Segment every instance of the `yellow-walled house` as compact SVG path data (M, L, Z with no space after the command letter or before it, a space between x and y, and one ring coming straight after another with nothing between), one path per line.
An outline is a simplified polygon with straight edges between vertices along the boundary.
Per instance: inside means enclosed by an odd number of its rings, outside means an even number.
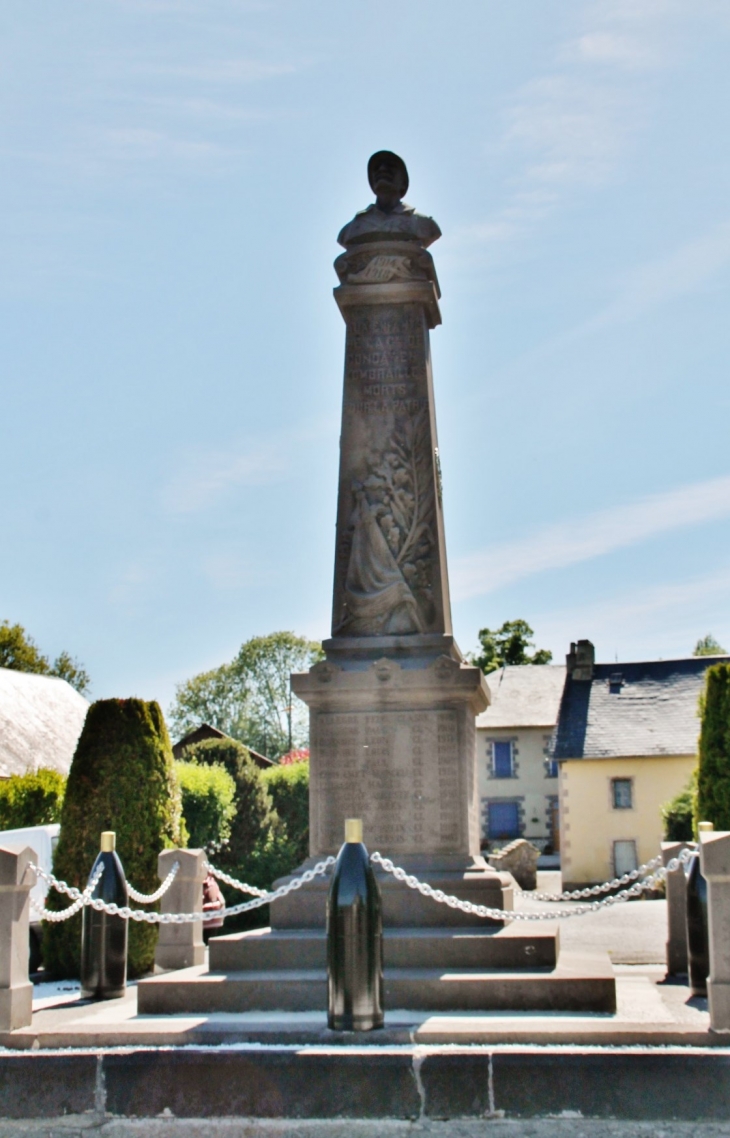
M509 665L488 675L492 704L476 719L478 781L482 820L482 849L497 848L518 837L527 838L557 865L559 848L558 801L558 764L547 754L559 711L566 671L565 665ZM542 864L549 864L543 856Z
M698 704L707 667L727 657L698 657L630 663L596 664L593 644L585 639L570 647L563 698L550 753L558 764L561 838L561 869L564 889L598 883L619 876L658 855L662 838L661 806L684 788L695 766L699 731Z

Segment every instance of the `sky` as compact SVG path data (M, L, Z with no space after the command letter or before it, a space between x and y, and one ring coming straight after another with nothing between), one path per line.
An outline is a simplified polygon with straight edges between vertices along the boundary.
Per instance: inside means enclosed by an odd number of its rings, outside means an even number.
M708 631L730 650L729 284L730 280L730 7L725 0L399 0L66 0L6 0L0 22L0 442L4 473L0 509L0 618L21 623L51 657L65 648L90 671L93 698L136 695L169 705L177 683L225 661L251 636L285 628L317 639L329 635L344 327L332 295L337 231L370 200L366 162L375 149L393 148L409 165L409 203L438 221L444 237L432 247L443 294L443 324L431 334L455 634L464 652L476 648L478 629L522 617L559 662L575 638L593 639L599 661L685 656Z

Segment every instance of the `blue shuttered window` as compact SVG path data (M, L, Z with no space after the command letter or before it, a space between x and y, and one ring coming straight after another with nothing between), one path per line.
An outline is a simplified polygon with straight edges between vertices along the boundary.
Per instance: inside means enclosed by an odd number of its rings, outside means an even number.
M518 802L489 802L488 807L488 836L490 840L512 839L520 836L519 815Z

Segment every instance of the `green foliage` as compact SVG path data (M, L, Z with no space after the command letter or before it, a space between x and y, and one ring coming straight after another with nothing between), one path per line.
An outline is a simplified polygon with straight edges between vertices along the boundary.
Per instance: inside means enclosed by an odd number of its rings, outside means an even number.
M171 745L159 704L136 699L96 701L89 709L68 778L61 819L61 833L54 859L55 875L80 889L84 887L99 849L100 832L110 829L117 833L117 849L129 881L142 892L152 892L158 887L157 860L160 850L182 844L180 793L175 778ZM79 976L81 914L67 921L44 926L44 958L50 974L62 977ZM129 938L129 977L140 976L153 967L157 927L130 921ZM58 911L68 905L67 898L51 890L47 904Z
M40 768L37 772L12 776L8 779L0 781L0 831L56 823L60 820L66 782L64 776L54 769Z
M497 631L486 628L480 630L478 636L481 647L481 652L469 655L469 660L487 674L506 665L547 664L552 660L552 653L544 649L536 650L531 656L527 650L533 646L533 629L523 620L505 621Z
M175 765L175 771L182 797L182 811L188 833L188 844L194 849L204 849L213 856L229 839L231 830L231 821L235 814L234 798L236 787L234 780L221 763L203 764L179 760Z
M263 773L251 760L245 746L232 739L216 740L201 741L185 749L185 759L199 764L216 763L222 764L233 778L236 786L234 801L236 812L231 824L231 835L228 843L216 854L215 864L239 879L262 888L268 888L275 879L290 872L300 861L296 841L291 841L285 824L277 813ZM226 931L264 926L269 923L268 907L262 907L240 917L226 920ZM235 904L241 901L241 894L226 886L222 887L227 904Z
M43 656L32 639L20 624L10 625L6 619L0 626L0 667L25 672L57 677L65 680L82 694L87 694L91 680L83 667L66 652L61 652L52 665L47 657Z
M274 807L285 825L289 839L292 844L294 856L294 864L298 864L307 858L309 851L309 762L296 762L289 765L276 765L262 772L262 778L272 798Z
M693 653L694 656L702 656L723 655L727 652L712 635L708 633L707 635L699 639L696 644Z
M705 677L705 688L701 706L702 719L699 746L699 764L697 803L698 820L713 822L716 830L730 830L730 664L719 663L708 668Z
M323 657L321 645L288 632L277 632L267 636L255 637L243 644L234 660L210 671L198 674L177 687L175 700L169 712L170 721L176 734L181 736L206 722L263 754L276 757L295 746L306 746L308 735L308 717L305 705L290 693L289 678L291 672L306 670Z
M664 825L664 841L692 841L694 837L694 820L696 813L696 806L698 773L695 769L686 787L672 799L664 804L661 809L661 813Z

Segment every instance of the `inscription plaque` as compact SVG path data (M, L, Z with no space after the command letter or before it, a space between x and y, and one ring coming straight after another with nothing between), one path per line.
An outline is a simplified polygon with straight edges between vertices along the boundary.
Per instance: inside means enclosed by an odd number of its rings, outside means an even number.
M344 818L362 817L369 848L398 853L451 852L459 845L462 825L461 806L466 795L461 780L456 712L448 710L363 713L319 713L313 716L313 748L312 791L316 809L316 849L337 851L342 841Z

